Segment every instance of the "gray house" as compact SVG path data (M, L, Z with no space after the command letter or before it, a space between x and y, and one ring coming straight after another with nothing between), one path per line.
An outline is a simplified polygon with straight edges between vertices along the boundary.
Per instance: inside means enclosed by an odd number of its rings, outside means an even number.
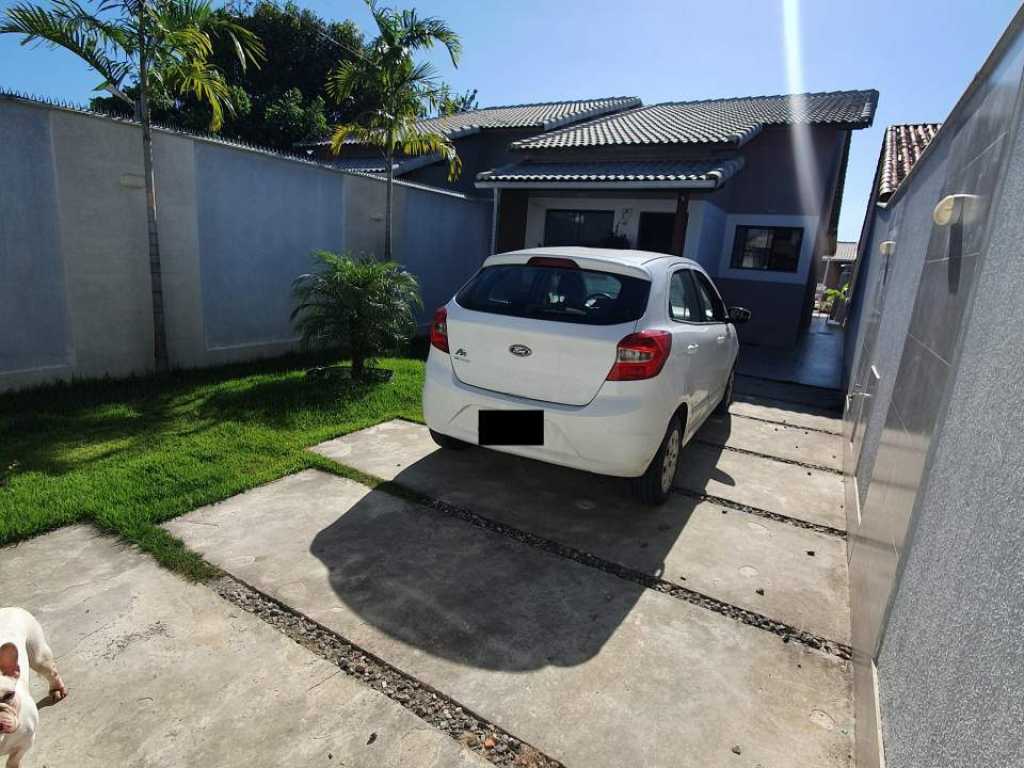
M495 252L535 246L572 244L627 247L681 254L700 262L715 279L729 303L751 308L754 319L741 330L745 343L784 346L793 344L810 320L816 282L814 265L823 255L833 253L852 130L871 126L878 97L877 90L864 90L667 103L634 108L511 143L513 161L478 174L476 188L495 191Z
M604 98L489 107L421 121L417 124L423 131L439 133L452 141L463 164L462 174L454 181L449 181L447 164L437 155L397 158L395 176L403 180L475 195L480 194L474 185L477 173L508 163L512 159L509 148L512 143L554 130L639 106L641 102L637 97L608 97ZM347 170L376 174L385 173L385 160L380 150L353 141L347 142L341 154L336 156L331 153L327 139L302 146L319 160Z

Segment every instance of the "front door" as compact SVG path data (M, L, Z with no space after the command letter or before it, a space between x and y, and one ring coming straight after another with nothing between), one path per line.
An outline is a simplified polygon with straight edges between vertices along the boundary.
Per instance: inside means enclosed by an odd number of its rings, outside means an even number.
M675 213L649 212L641 212L639 220L637 243L637 249L660 253L672 254L672 247L675 218Z

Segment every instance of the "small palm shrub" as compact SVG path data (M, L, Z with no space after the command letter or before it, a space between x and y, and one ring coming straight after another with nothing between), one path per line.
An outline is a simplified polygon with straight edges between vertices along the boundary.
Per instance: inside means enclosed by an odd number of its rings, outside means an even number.
M363 379L376 357L397 349L410 339L416 328L416 312L422 305L417 278L392 261L378 261L370 257L319 251L312 255L319 268L313 272L299 276L293 283L293 293L297 304L290 317L304 348L336 348L351 359L353 379Z

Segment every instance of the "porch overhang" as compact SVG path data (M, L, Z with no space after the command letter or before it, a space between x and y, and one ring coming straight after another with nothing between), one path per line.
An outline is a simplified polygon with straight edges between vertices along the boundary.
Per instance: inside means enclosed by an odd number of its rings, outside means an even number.
M674 189L711 190L718 189L743 169L743 157L738 155L724 160L690 161L552 162L536 162L522 161L478 174L475 186L481 189L560 189L564 190L613 189Z

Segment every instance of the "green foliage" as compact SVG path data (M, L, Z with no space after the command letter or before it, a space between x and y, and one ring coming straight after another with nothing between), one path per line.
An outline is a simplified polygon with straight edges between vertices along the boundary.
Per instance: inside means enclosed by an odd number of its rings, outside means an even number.
M824 291L822 306L823 311L830 312L836 301L844 303L848 301L849 283L846 283L838 289L829 288Z
M378 356L397 349L410 339L416 328L416 311L422 307L418 283L415 277L393 262L381 262L371 258L321 251L313 254L320 267L318 271L302 275L294 281L293 290L297 305L292 314L292 320L305 348L337 348L351 357L353 378L363 378L366 366Z
M0 396L0 546L75 522L90 522L143 548L165 565L195 579L209 576L214 569L157 525L166 520L309 466L362 477L306 450L310 445L396 417L419 420L424 363L413 360L385 360L380 363L394 374L386 384L334 378L329 383L305 375L311 359L288 359L177 373L156 379L84 382Z
M336 125L331 140L332 151L339 155L348 139L381 149L388 163L397 155L439 154L449 165L449 178L456 179L461 171L461 162L452 143L444 135L420 131L416 123L427 107L437 109L440 90L434 69L429 63L414 63L413 53L439 44L446 48L455 66L462 52L459 37L441 20L433 17L420 18L414 10L399 11L377 6L375 0L366 0L379 32L365 56L339 62L328 78L327 91L337 104L350 104L358 94L365 94L370 104L351 121Z
M327 134L328 124L325 112L325 101L319 95L307 102L298 88L292 88L268 104L264 112L265 129L267 141L263 142L278 147L288 146L311 137L319 137Z
M435 96L437 116L442 117L448 116L463 112L475 110L479 108L476 89L468 90L462 93L458 93L452 90L449 84L445 83L440 86Z
M326 137L328 124L351 119L363 106L359 95L345 108L337 108L327 103L325 85L327 76L340 60L363 55L363 35L351 21L329 22L290 1L281 5L263 0L241 10L222 9L218 12L260 39L266 48L266 59L259 68L239 66L229 41L215 41L211 61L239 91L233 94L234 113L227 115L221 133L226 137L292 152L296 143ZM209 121L209 108L195 99L186 97L160 99L152 104L153 119L162 124L193 130L205 128ZM92 101L92 108L108 112L117 110L116 99L97 98Z
M23 45L39 42L68 50L86 62L103 79L95 90L107 90L120 103L134 109L136 103L127 81L134 80L137 85L143 60L149 69L148 96L161 103L172 103L182 99L191 99L206 110L207 124L211 130L218 130L223 123L225 112L230 113L236 109L224 71L212 61L215 43L219 43L230 50L234 66L245 72L264 59L264 49L257 36L225 14L214 10L209 0L93 0L91 9L75 0L54 0L48 8L23 2L11 6L0 18L0 32L21 35Z

